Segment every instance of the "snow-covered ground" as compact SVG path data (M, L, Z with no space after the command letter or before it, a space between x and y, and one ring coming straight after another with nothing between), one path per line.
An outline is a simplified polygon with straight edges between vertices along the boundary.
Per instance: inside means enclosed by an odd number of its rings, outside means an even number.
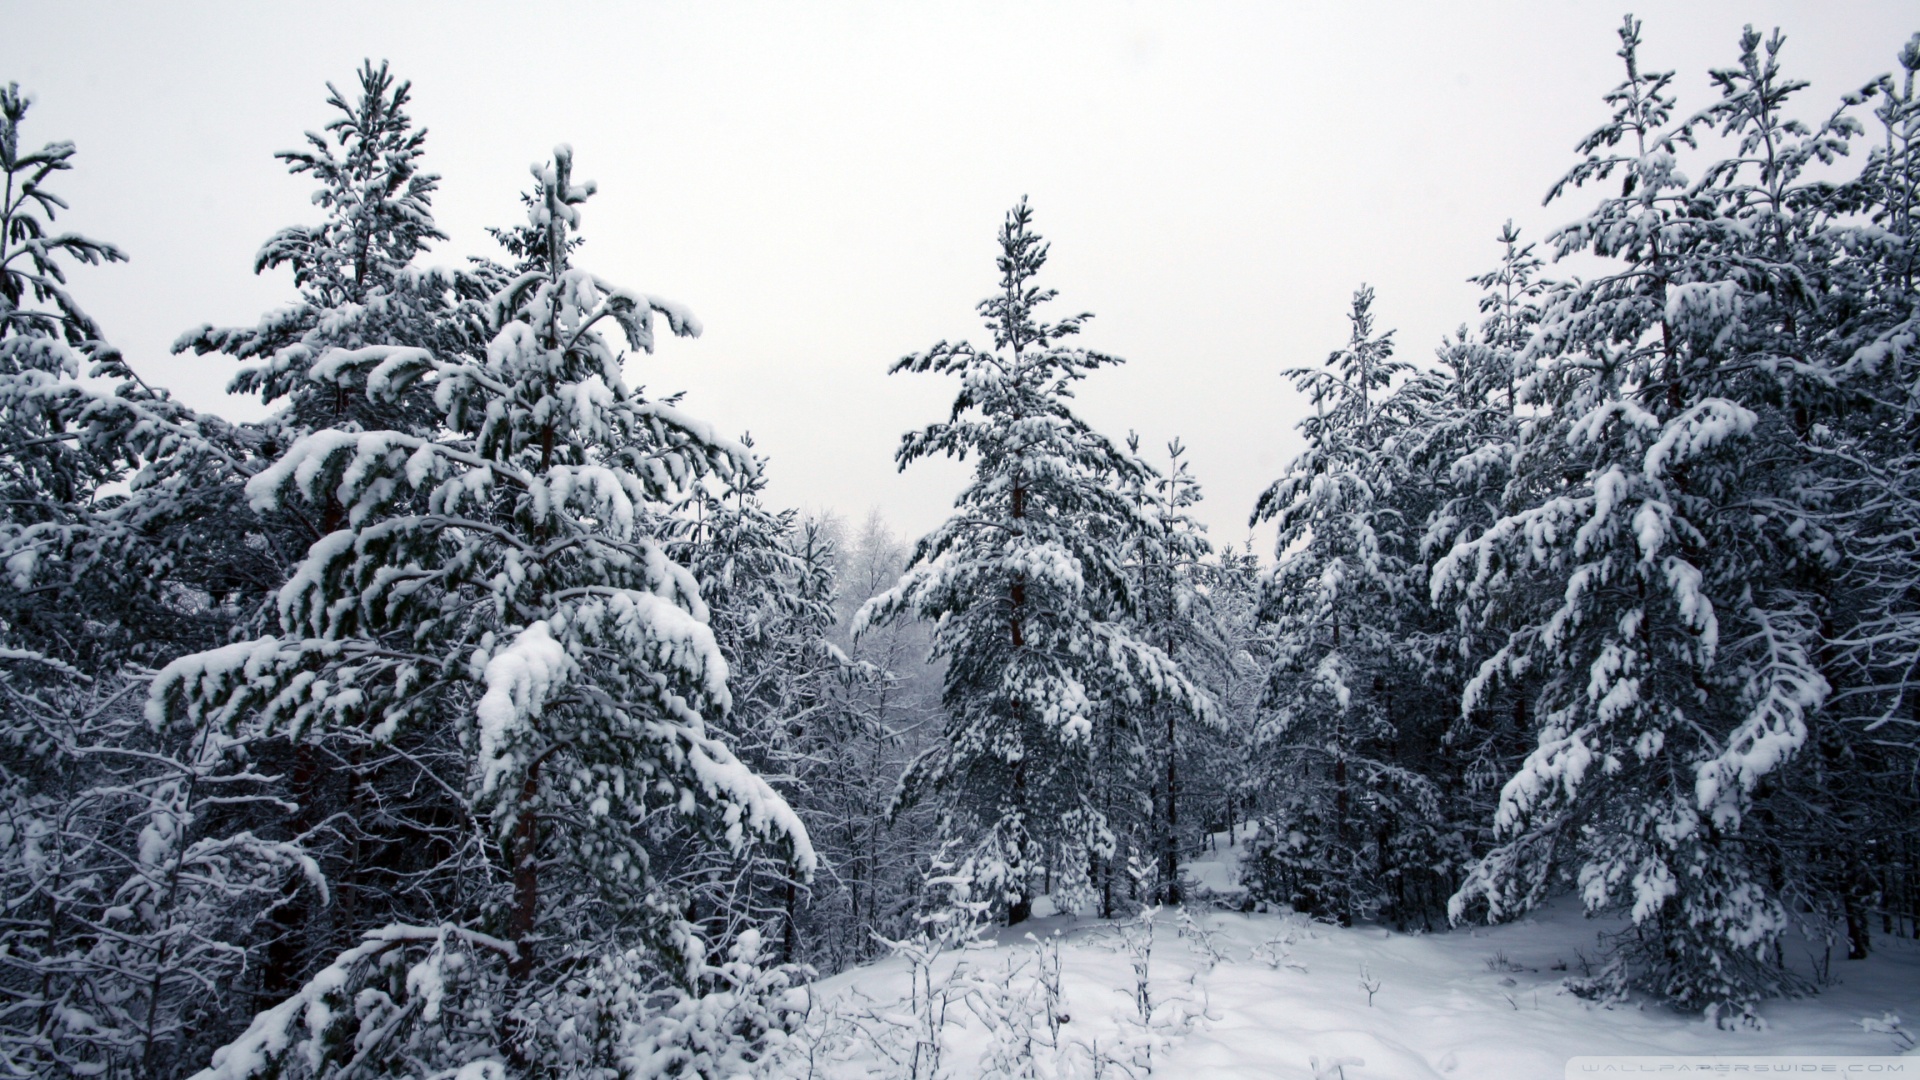
M1155 917L1146 965L1152 1024L1139 1024L1135 972L1145 931L1091 919L1056 914L991 936L979 947L944 953L919 975L922 1003L948 990L939 1075L970 1077L993 1074L994 1054L1020 1056L1031 1038L1039 1076L1145 1076L1179 1077L1355 1080L1562 1077L1569 1057L1594 1054L1678 1055L1897 1054L1911 1041L1860 1021L1895 1014L1920 1031L1920 945L1882 936L1870 960L1832 963L1837 982L1812 999L1772 1001L1762 1008L1766 1031L1722 1031L1653 1002L1600 1007L1563 991L1561 982L1597 956L1595 923L1565 902L1512 925L1404 935L1379 926L1333 927L1288 912L1162 911ZM914 1009L914 964L899 956L822 981L814 987L813 1072L821 1076L906 1076L916 1038L926 1066L926 1012ZM1235 891L1242 843L1219 835L1219 848L1189 866L1189 880L1220 894ZM1043 939L1055 943L1060 971L1057 1038L1046 1022Z

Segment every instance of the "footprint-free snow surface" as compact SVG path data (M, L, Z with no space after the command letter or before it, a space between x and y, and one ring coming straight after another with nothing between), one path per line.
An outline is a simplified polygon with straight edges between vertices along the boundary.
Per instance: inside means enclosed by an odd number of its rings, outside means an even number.
M813 1021L802 1038L812 1057L805 1069L818 1077L1006 1075L1006 1066L1026 1062L1015 1075L1353 1080L1563 1077L1568 1058L1579 1055L1675 1055L1898 1054L1914 1049L1908 1033L1920 1028L1920 945L1882 936L1866 961L1832 960L1832 983L1812 998L1768 1002L1761 1009L1765 1030L1723 1031L1650 1000L1600 1006L1567 992L1562 983L1598 958L1597 924L1571 904L1559 904L1515 924L1408 934L1369 924L1341 929L1285 911L1241 913L1192 902L1185 911L1162 908L1147 925L1054 914L984 935L972 948L946 950L921 967L901 955L824 980L813 987ZM1190 864L1187 877L1201 895L1234 897L1245 833ZM1150 1018L1143 1023L1136 974L1143 963ZM1048 992L1049 953L1057 957L1057 996Z

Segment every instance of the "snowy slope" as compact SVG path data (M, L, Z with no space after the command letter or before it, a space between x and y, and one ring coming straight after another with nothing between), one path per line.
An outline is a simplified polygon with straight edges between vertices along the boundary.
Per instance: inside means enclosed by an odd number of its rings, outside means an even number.
M1920 1029L1920 949L1913 942L1881 938L1871 959L1833 964L1839 982L1813 999L1768 1003L1764 1032L1725 1032L1656 1004L1598 1007L1561 990L1561 981L1595 958L1597 924L1564 903L1514 925L1408 935L1371 925L1346 929L1312 923L1293 913L1198 912L1219 961L1209 966L1207 947L1175 911L1156 916L1147 973L1155 1023L1138 1024L1132 962L1124 926L1061 915L1040 919L931 964L932 985L957 988L942 1029L942 1076L989 1076L994 1053L1037 1032L1040 1076L1146 1075L1150 1049L1152 1076L1314 1078L1316 1074L1345 1080L1562 1076L1568 1057L1586 1054L1891 1054L1904 1048L1895 1035L1865 1029L1860 1020L1893 1012ZM899 956L817 983L808 1038L816 1076L910 1076L909 1065L885 1060L911 1044L901 1025L912 1015L912 965ZM1044 987L1034 980L1041 958L1029 934L1058 942L1063 1024L1056 1044L1043 1021ZM1190 880L1220 894L1235 889L1241 844L1226 845L1189 866Z

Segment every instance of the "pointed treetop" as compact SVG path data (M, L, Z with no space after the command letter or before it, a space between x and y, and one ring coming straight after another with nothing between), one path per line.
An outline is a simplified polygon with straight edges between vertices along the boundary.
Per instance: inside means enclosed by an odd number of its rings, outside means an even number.
M292 174L309 174L322 184L312 198L326 211L327 221L320 226L287 228L268 240L256 257L256 273L285 264L292 268L297 286L330 302L363 300L369 289L386 283L434 240L447 239L432 220L431 200L440 178L419 168L427 132L415 127L405 108L410 99L410 82L396 82L386 63L364 62L358 74L359 96L351 101L330 82L327 104L339 114L319 132L307 132L305 148L276 153Z
M0 173L4 173L5 200L0 205L0 304L0 333L16 330L51 333L56 326L71 345L98 339L101 332L64 291L65 272L54 256L58 252L86 265L126 260L125 254L114 246L71 233L55 233L51 227L58 213L69 205L42 185L52 173L71 169L75 145L65 141L45 144L39 150L22 154L18 130L34 99L12 82L0 91ZM58 309L58 314L28 311L20 307L29 295Z
M1629 196L1648 179L1636 164L1653 155L1671 155L1680 144L1694 145L1690 122L1668 133L1660 131L1671 119L1676 103L1670 89L1675 72L1642 72L1639 62L1641 22L1628 14L1618 32L1622 44L1617 53L1626 66L1627 78L1604 95L1604 101L1615 109L1608 122L1585 137L1575 148L1585 158L1552 187L1542 204L1550 203L1570 188L1608 177L1616 167L1626 167L1621 198ZM1629 154L1622 154L1612 150L1630 137L1634 140Z
M1043 289L1029 284L1045 264L1051 247L1032 227L1033 214L1025 195L1007 214L998 235L1001 252L995 262L1001 273L1001 293L976 305L995 335L995 348L1011 349L1017 356L1029 347L1047 349L1057 339L1078 333L1091 314L1082 313L1053 324L1038 322L1033 315L1039 305L1057 297L1057 290Z
M572 151L569 144L556 145L550 164L536 163L529 167L538 184L539 198L529 203L529 217L532 227L546 235L548 264L558 271L564 271L569 247L566 235L567 228L578 229L581 218L576 207L597 192L597 185L591 181L580 184L572 183Z

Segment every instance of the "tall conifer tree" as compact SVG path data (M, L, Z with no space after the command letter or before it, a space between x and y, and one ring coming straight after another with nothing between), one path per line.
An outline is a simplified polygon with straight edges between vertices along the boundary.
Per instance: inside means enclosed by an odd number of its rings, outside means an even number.
M489 821L495 871L445 908L439 930L397 924L374 932L324 972L223 1053L223 1075L248 1075L289 1053L369 1055L398 1064L425 1054L447 1068L486 1056L525 1063L554 1054L617 1054L615 1047L559 1045L585 1036L561 1013L636 1004L629 980L664 979L690 993L708 986L707 947L656 874L648 844L684 828L737 853L765 840L805 875L813 868L805 831L784 802L708 730L730 704L726 670L693 576L663 548L664 516L704 475L753 470L752 456L690 417L627 387L616 329L629 349L651 351L656 314L678 335L697 335L700 325L677 304L612 285L570 263L568 241L593 186L572 180L570 151L537 168L529 226L544 239L537 262L461 315L492 330L485 352L445 352L395 343L331 349L316 360L309 377L358 389L386 407L427 386L441 419L434 433L328 428L304 436L247 486L256 507L337 502L340 526L318 539L279 596L280 633L175 661L155 681L150 709L156 721L231 725L250 715L296 738L313 729L350 728L381 745L413 727L452 724L465 757L462 792ZM461 1011L390 1001L394 1014L336 1006L336 997L372 956L424 949L418 976L477 997ZM758 956L757 935L742 934L735 958L750 967ZM589 969L598 973L555 997L553 980ZM289 1044L289 1024L313 1028L304 1050ZM476 1014L506 1018L494 1031L474 1027Z
M1837 215L1832 186L1807 177L1809 166L1837 158L1860 127L1842 108L1814 126L1787 117L1787 99L1804 85L1780 73L1781 36L1745 31L1738 65L1712 73L1722 97L1700 113L1676 121L1670 74L1641 67L1639 23L1629 17L1619 34L1627 78L1607 96L1615 115L1581 144L1583 155L1552 195L1619 177L1620 190L1552 238L1560 256L1585 251L1617 262L1617 271L1559 284L1544 301L1520 397L1539 411L1516 469L1563 478L1440 560L1433 591L1479 619L1508 606L1516 576L1538 576L1537 606L1514 612L1505 639L1468 686L1464 708L1473 710L1489 688L1530 673L1541 681L1531 711L1536 745L1503 791L1497 821L1504 840L1467 880L1453 908L1481 899L1495 915L1527 906L1553 862L1572 862L1587 907L1631 913L1603 989L1642 986L1729 1023L1751 1021L1756 1000L1799 987L1774 954L1789 914L1764 855L1778 838L1760 806L1817 730L1836 675L1821 646L1827 584L1841 552L1816 513L1821 501L1802 465L1847 371L1822 340L1828 320L1853 304L1836 269L1857 239ZM1737 150L1688 180L1678 159L1708 129L1729 138Z
M1087 314L1046 323L1038 309L1057 295L1035 283L1048 251L1023 200L1008 214L999 234L1001 291L977 305L994 337L990 348L943 342L898 361L891 370L953 374L963 381L949 419L905 435L896 458L902 467L935 453L973 461L974 476L956 501L956 515L917 543L908 571L896 586L864 607L857 622L868 624L908 614L935 623L933 653L947 662L944 702L949 715L945 742L913 763L903 781L904 798L937 797L946 835L964 845L961 858L977 887L1015 923L1025 920L1049 859L1058 863L1068 896L1086 898L1092 859L1112 852L1113 839L1087 783L1099 700L1137 707L1156 700L1200 713L1210 704L1160 649L1138 638L1125 620L1139 605L1121 554L1135 512L1122 487L1144 467L1090 427L1071 410L1073 384L1118 358L1061 344L1082 330Z

